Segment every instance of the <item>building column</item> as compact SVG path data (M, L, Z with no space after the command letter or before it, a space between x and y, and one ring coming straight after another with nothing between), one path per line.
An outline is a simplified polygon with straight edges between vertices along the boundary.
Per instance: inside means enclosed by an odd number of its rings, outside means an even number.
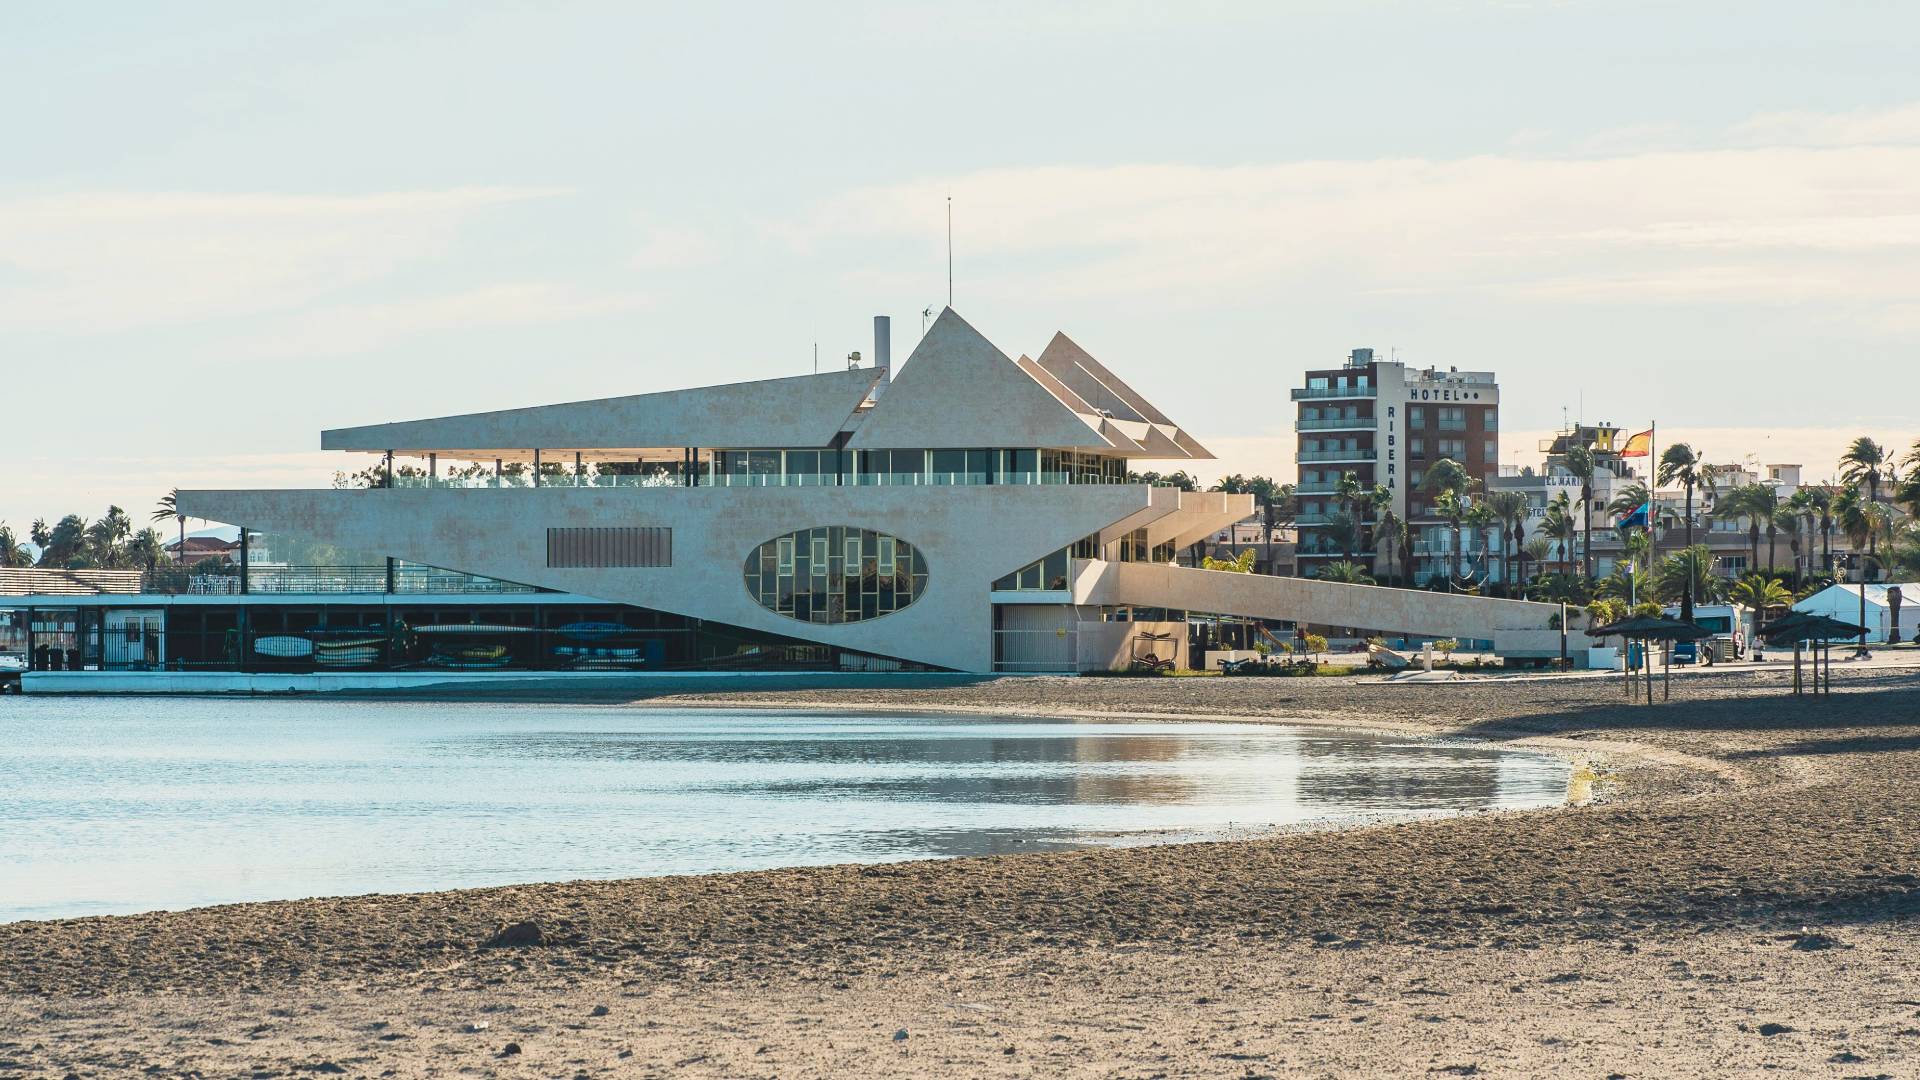
M390 489L394 487L394 451L390 449L385 451L384 457L385 479L385 487Z
M537 488L541 486L541 477L540 473L541 465L541 451L537 448L533 450L533 478L532 485Z
M438 479L437 470L437 452L429 452L429 488L437 486Z
M249 592L250 546L249 528L243 525L240 530L240 593L244 595Z

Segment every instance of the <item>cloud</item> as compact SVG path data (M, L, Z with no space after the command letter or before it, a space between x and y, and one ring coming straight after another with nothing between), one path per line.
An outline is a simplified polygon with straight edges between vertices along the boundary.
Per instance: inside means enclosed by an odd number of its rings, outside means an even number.
M461 227L482 213L560 193L549 189L467 187L442 190L343 196L271 194L154 193L86 193L0 200L0 278L10 286L0 293L0 328L109 330L184 322L290 308L393 273L402 266L443 253Z
M1831 145L1728 146L1553 159L1507 154L1448 159L1406 158L1217 166L1166 164L1001 168L852 191L783 232L798 250L869 245L881 237L938 247L938 210L950 190L955 200L959 247L983 275L976 289L1006 297L1153 297L1161 303L1252 303L1281 289L1317 294L1477 294L1515 301L1771 303L1840 298L1851 304L1882 304L1911 297L1920 279L1920 146L1855 145L1840 139L1847 129L1863 137L1898 126L1886 119L1836 126Z
M320 310L292 315L277 324L271 337L248 343L249 354L257 358L349 354L369 351L397 340L450 329L470 330L534 324L628 312L648 307L650 300L643 294L593 290L566 283L531 281L502 283L456 292L391 302L333 305Z
M1807 110L1786 111L1758 115L1736 126L1730 134L1736 144L1758 146L1841 147L1920 144L1920 103L1910 103L1889 108L1865 109L1841 113L1824 113Z

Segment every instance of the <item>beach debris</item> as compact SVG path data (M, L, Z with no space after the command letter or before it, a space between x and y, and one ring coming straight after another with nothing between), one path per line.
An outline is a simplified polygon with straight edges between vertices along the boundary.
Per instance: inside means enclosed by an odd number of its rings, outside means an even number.
M516 922L499 924L494 931L483 943L484 948L515 948L544 945L545 939L541 926L537 921L526 920Z
M900 1042L908 1040L909 1036L909 1032L905 1028L897 1029L893 1036L893 1041Z
M602 1017L610 1014L610 1008L602 1004L594 1006L590 1011L589 1015L593 1017Z
M1804 928L1795 936L1789 948L1795 951L1816 951L1839 947L1845 947L1845 943L1839 938L1819 932L1810 932Z
M516 1042L508 1042L497 1055L502 1058L521 1054L522 1050L521 1046Z
M468 1026L468 1031L472 1033L485 1032L490 1026L489 1021L472 1021Z
M1793 1032L1798 1029L1785 1024L1774 1022L1769 1022L1760 1025L1756 1030L1764 1037L1770 1037L1780 1034Z
M1865 1062L1866 1058L1848 1051L1841 1051L1829 1057L1828 1062L1836 1064L1855 1064Z

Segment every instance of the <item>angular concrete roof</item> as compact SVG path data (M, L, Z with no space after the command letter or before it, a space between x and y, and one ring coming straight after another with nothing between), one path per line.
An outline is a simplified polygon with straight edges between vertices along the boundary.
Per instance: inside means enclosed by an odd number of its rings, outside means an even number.
M879 372L871 367L783 378L323 431L322 449L357 451L442 452L456 457L463 450L491 452L503 448L594 449L644 449L682 447L774 448L828 446L878 381Z
M949 307L928 330L889 385L867 405L881 374L871 368L337 429L322 432L322 449L480 459L529 457L534 450L626 455L682 448L825 448L847 430L851 449L1014 447L1090 450L1128 458L1161 459L1205 458L1213 456L1067 337L1057 333L1039 359L1011 360Z
M1057 332L1037 361L1042 369L1089 406L1102 411L1114 421L1146 426L1148 430L1138 433L1135 426L1122 426L1129 438L1145 447L1150 457L1212 459L1212 454L1182 430L1162 412L1063 333Z
M1111 451L1116 448L1074 410L990 342L949 307L929 329L847 444L854 449L908 449L932 447L1035 447Z

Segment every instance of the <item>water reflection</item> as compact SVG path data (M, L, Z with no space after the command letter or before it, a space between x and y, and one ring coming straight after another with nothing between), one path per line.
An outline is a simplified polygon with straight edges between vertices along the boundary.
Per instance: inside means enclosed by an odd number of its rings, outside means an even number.
M1006 719L345 703L306 700L130 702L21 698L0 709L0 814L15 827L0 872L0 919L141 910L237 900L1031 851L1364 815L1551 804L1564 795L1567 770L1559 761L1476 746L1440 746L1360 732L1204 723L1079 723Z

